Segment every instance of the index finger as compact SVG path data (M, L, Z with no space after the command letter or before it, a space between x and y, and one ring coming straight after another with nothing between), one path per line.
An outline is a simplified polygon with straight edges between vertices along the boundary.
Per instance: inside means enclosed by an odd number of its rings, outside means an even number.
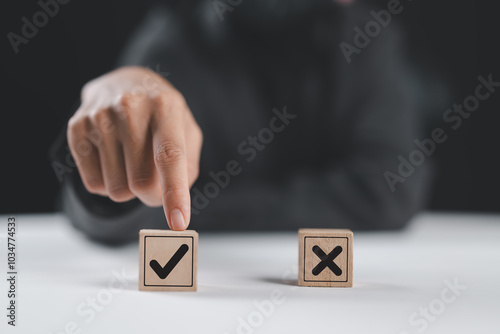
M189 224L190 218L190 199L184 126L181 110L174 110L173 107L166 107L163 103L158 108L169 108L169 110L165 110L158 112L156 117L152 121L154 160L160 179L162 191L162 197L165 214L171 230L185 230Z

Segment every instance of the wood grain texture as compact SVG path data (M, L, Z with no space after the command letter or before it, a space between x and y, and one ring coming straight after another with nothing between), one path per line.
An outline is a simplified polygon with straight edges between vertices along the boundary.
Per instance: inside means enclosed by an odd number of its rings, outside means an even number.
M351 230L345 229L309 229L299 229L298 233L299 239L299 264L298 283L300 286L323 287L353 287L353 234Z
M197 261L198 233L192 230L182 231L160 230L149 230L140 230L139 237L139 290L148 291L197 291Z

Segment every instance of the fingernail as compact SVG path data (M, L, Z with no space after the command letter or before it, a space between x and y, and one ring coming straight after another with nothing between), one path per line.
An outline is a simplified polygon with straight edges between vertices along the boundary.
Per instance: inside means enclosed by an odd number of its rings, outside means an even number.
M173 211L172 209L170 216L171 222L171 226L173 230L184 230L186 225L185 222L184 217L182 213L179 209L174 209Z

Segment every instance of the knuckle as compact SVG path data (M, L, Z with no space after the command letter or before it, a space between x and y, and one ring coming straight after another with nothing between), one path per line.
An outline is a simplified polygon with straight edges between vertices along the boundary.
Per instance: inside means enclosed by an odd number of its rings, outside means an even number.
M98 194L103 193L105 189L104 184L101 178L89 178L85 180L84 179L84 184L88 192L92 193L93 194Z
M107 191L111 199L116 202L121 202L129 200L133 197L127 185L123 183L113 183L108 186L107 187Z
M101 108L91 112L89 117L93 124L98 126L102 124L103 122L107 122L111 120L112 116L112 112L110 108Z
M151 98L159 110L177 110L177 107L181 107L186 104L185 100L183 96L179 91L175 90L168 90L167 92L163 92Z
M157 109L162 109L160 108L164 107L170 103L170 101L168 97L168 94L164 93L162 93L155 96L151 97L152 102L156 105Z
M80 156L85 156L85 154L80 154L83 149L86 153L89 149L86 139L87 127L85 118L72 116L68 123L67 131L67 135L68 145L74 158L78 161L80 158Z
M117 105L123 108L128 109L133 101L133 96L129 93L122 93L118 98Z
M87 92L93 89L97 86L99 86L98 84L100 81L101 77L96 77L86 82L82 87L82 92L86 93Z
M90 114L89 118L94 127L94 132L98 131L97 135L103 135L111 133L115 128L112 108L101 108Z
M72 116L68 122L68 134L73 135L77 135L82 133L85 129L85 123L82 118L83 117Z
M81 95L82 101L86 95L87 96L93 87L95 80L92 80L84 84L81 90Z
M140 101L140 99L136 96L134 96L130 93L124 93L118 97L116 102L114 105L113 111L120 116L121 119L127 119L130 115L133 109L137 106Z
M155 163L161 165L173 163L178 161L182 159L184 155L184 151L180 145L172 142L164 142L159 145L156 149L154 155Z

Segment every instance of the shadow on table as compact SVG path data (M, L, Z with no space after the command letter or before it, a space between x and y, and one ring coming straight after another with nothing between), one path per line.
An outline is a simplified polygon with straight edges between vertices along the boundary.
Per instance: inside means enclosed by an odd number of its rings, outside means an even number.
M353 289L361 289L382 291L386 290L390 290L391 292L398 291L409 291L414 289L407 286L399 285L378 283L362 282L353 282ZM331 289L351 289L351 288L343 288L321 287L302 287L298 285L298 279L286 279L272 278L265 277L256 279L261 282L270 283L280 285L284 285L303 288L307 289L309 288L318 289L322 288Z
M268 283L284 285L295 286L299 287L298 282L298 280L296 279L287 279L269 278L262 278L257 280Z

